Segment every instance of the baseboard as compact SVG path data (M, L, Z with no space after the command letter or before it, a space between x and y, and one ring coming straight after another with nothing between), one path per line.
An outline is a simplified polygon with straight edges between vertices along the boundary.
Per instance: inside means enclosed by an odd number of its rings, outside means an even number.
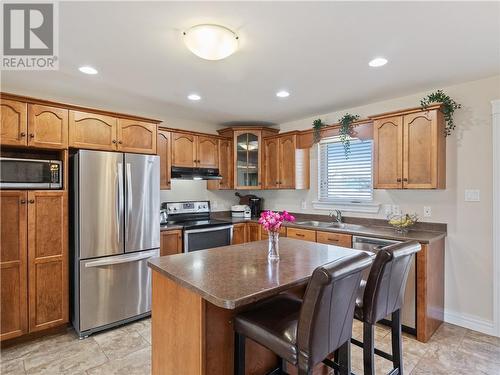
M496 335L494 322L489 320L482 319L472 315L454 312L455 311L445 310L444 314L444 318L445 322L463 327L472 330L494 336Z

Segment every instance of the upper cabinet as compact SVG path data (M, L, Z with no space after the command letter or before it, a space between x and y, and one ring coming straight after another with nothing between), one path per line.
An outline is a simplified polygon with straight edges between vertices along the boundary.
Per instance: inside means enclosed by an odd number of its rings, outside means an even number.
M118 119L117 136L118 144L117 151L150 154L156 154L157 144L157 124L125 119Z
M159 130L157 140L157 153L160 158L160 190L167 190L171 188L171 135L169 131Z
M68 147L68 110L63 108L34 104L29 104L15 100L1 99L1 121L0 125L1 133L1 144L12 146L26 146L50 149L64 149Z
M211 180L207 181L207 188L211 190L224 190L233 189L234 184L233 177L233 140L229 138L224 139L219 139L218 142L219 169L219 173L222 177L222 180Z
M197 135L190 133L176 132L172 132L171 136L172 140L172 166L178 167L205 168L218 168L219 164L218 153L219 155L219 150L218 137L214 137L207 135Z
M446 185L446 154L445 125L443 116L438 107L434 107L426 111L413 112L384 118L374 118L374 187L382 189L444 189Z
M70 147L88 149L92 149L113 151L116 150L116 139L117 119L113 117L91 113L70 110L69 115L69 143Z
M157 143L157 124L119 118L88 112L75 111L71 110L69 113L69 141L70 147L88 149L129 152L148 154L155 154Z
M68 147L68 110L66 109L47 106L34 104L28 104L28 145L36 147L45 148L63 149Z
M297 134L284 134L268 138L264 138L263 143L264 147L263 151L264 155L263 170L264 179L263 184L263 189L308 189L310 177L309 174L309 149L297 149Z
M262 187L261 178L261 140L262 136L260 131L235 131L234 136L234 156L235 172L234 181L235 189L259 189Z
M1 107L1 121L0 126L1 136L0 140L2 145L23 146L27 146L27 104L21 102L10 100L2 99L0 103Z

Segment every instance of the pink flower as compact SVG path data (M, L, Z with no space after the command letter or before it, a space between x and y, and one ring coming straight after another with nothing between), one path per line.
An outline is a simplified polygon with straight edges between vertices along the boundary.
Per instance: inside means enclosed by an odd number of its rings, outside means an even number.
M295 217L291 215L286 211L282 213L270 211L265 211L261 213L261 216L258 221L266 231L270 231L275 232L279 231L284 221L288 221L291 222L295 220Z

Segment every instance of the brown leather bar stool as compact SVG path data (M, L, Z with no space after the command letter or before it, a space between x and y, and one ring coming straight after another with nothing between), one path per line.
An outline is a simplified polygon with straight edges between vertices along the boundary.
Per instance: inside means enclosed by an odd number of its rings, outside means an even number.
M322 362L343 374L350 374L350 342L355 302L363 271L372 263L371 256L361 252L321 266L315 269L308 284L303 301L291 295L281 294L260 304L255 308L237 315L234 320L235 338L235 375L245 375L245 338L247 337L266 347L278 355L281 359L280 367L270 373L275 374L283 373L285 361L298 367L298 375L310 375L316 364ZM339 349L337 364L325 357Z
M400 311L404 297L405 289L413 255L421 249L420 244L414 240L377 249L377 253L366 282L362 281L359 296L356 301L355 318L363 322L363 342L351 338L352 343L363 348L363 359L364 375L375 375L374 355L376 354L393 362L393 369L389 374L393 375L397 374L403 375L402 341ZM391 333L392 355L374 347L374 332L375 324L389 315L391 313Z

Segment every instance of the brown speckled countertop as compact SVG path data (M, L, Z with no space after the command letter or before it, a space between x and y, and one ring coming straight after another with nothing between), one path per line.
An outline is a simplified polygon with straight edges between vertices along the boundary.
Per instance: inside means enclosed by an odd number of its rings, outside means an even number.
M181 225L171 224L167 224L169 225L160 225L160 231L177 230L182 230L183 228L183 226Z
M293 223L285 223L285 227L291 227L330 232L339 233L394 240L402 241L415 240L423 244L427 244L446 237L446 224L422 223L417 223L414 228L405 233L400 233L386 224L385 220L375 219L346 218L346 221L341 229L337 227L333 228L313 226ZM257 222L256 218L249 219L237 218L232 218L227 212L213 213L214 218L234 223L239 223L249 221ZM303 214L297 217L297 222L313 220L328 222L332 220L326 215L307 215Z
M267 240L192 252L151 259L148 263L152 269L175 281L184 287L195 292L211 303L220 307L228 309L235 309L258 301L307 282L315 268L326 263L337 260L360 250L356 250L293 239L280 238L280 261L271 263L267 258L268 244Z

